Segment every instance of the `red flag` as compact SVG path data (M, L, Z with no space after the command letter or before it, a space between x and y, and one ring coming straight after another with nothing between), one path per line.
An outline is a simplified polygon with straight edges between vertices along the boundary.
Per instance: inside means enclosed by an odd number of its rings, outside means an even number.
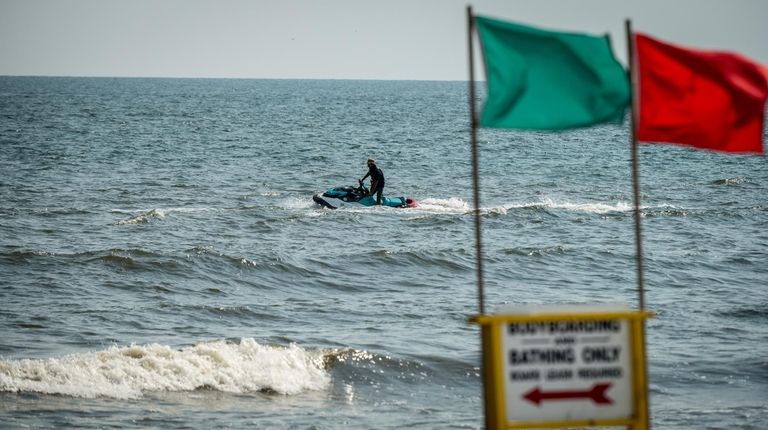
M763 153L763 128L765 105L768 98L768 68L737 54L730 53L687 49L664 43L641 34L635 34L639 84L639 113L637 135L638 140L648 142L664 142L682 144L700 148L729 152Z

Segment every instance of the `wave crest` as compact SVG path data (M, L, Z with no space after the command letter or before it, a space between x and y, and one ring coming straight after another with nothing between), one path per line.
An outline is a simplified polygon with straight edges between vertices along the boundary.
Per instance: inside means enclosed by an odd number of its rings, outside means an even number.
M189 214L202 213L216 211L217 209L206 207L179 207L177 208L156 208L143 211L128 218L120 221L115 222L115 225L125 225L146 224L155 220L162 220L171 214ZM127 211L117 209L113 209L112 212L119 213L123 213Z
M59 358L0 361L0 392L35 392L88 398L107 397L124 399L141 397L144 392L161 391L189 391L203 388L233 393L268 392L290 395L312 390L322 390L330 384L330 377L325 369L325 360L321 351L311 351L293 344L286 347L261 345L252 339L243 339L238 342L214 341L177 349L165 345L155 344L120 347L114 346L102 351L73 354Z
M147 211L131 217L127 219L116 222L116 225L123 225L144 224L148 223L153 220L158 219L164 219L166 215L166 212L160 209L153 209L148 211Z

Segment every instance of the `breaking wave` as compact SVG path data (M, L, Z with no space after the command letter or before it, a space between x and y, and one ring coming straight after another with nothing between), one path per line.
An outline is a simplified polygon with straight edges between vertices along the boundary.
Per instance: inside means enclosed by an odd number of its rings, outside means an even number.
M243 339L238 342L224 341L205 342L179 349L160 344L134 345L122 347L114 346L102 351L71 354L60 358L9 360L0 361L0 392L34 392L88 398L104 397L124 399L139 398L146 392L165 391L190 391L198 389L208 389L231 393L268 392L290 395L312 390L323 390L331 384L322 351L309 350L293 344L286 347L261 345L252 339Z

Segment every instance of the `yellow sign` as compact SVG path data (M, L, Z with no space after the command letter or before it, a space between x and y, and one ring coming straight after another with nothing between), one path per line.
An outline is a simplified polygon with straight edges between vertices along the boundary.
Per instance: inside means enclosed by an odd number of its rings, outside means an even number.
M521 308L500 314L477 316L472 321L482 325L486 399L486 422L490 429L510 429L583 426L625 426L635 429L646 429L648 423L647 390L644 343L644 321L651 313L604 306L561 306L555 307Z

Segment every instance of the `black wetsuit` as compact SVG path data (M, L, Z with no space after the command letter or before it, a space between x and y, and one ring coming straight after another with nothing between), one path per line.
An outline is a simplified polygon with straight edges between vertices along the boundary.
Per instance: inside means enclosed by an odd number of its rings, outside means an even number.
M371 184L370 195L376 194L376 204L381 206L382 202L382 196L385 183L385 179L382 170L378 168L375 164L369 165L369 170L367 174L362 178L363 182L367 177L371 176Z

